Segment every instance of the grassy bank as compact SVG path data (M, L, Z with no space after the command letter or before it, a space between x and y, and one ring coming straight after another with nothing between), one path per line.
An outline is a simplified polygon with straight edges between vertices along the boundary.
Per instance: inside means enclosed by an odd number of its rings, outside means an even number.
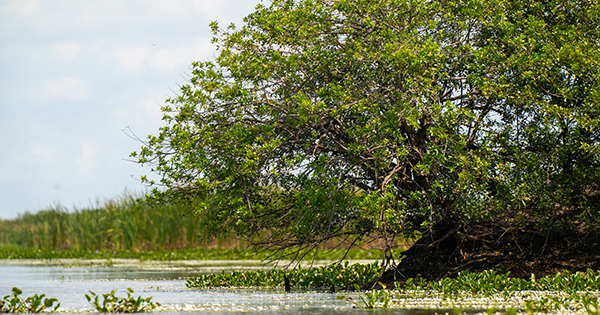
M43 249L26 247L11 245L0 245L0 259L111 259L115 258L149 260L165 261L174 260L266 260L273 259L277 253L270 251L255 252L232 249L222 249L216 248L210 249L202 248L198 248L175 250L146 250L142 251L126 250L79 250L73 249L63 250ZM346 259L353 260L358 260L373 259L369 251L357 249L353 249L348 252L341 250L320 250L313 253L306 259L325 260L336 260L346 254Z

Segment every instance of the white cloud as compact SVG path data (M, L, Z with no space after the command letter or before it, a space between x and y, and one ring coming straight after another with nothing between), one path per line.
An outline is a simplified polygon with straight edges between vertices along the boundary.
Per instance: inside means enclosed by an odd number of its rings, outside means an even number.
M141 44L121 46L114 49L109 53L104 56L105 61L114 62L120 70L126 73L133 73L138 74L150 70L165 72L181 71L182 67L187 67L192 61L207 59L214 50L214 46L210 44L210 38L202 38L175 46L163 48L158 45L145 45Z
M176 82L183 81L192 61L209 59L215 48L210 43L209 21L217 20L225 27L231 21L239 22L259 0L99 0L87 1L65 0L50 1L34 0L0 0L0 79L3 83L0 93L3 123L0 128L0 189L0 217L5 217L58 200L63 204L83 203L97 195L110 196L124 187L143 188L136 180L139 174L147 174L150 170L122 160L131 152L139 148L139 144L126 137L120 130L128 126L142 138L149 134L156 134L162 125L160 107L168 95L177 94ZM60 184L60 191L52 189L55 182Z
M15 160L28 166L28 170L35 169L43 169L50 165L54 164L56 157L55 151L51 145L46 143L31 143L26 150L19 153L15 154Z
M92 45L92 50L97 53L101 52L101 51L105 45L105 40L103 39L98 39L94 41Z
M145 99L140 102L141 107L144 108L145 112L150 119L155 122L160 122L163 116L163 113L160 108L164 105L164 101L166 97L164 93L155 93L155 97L150 97Z
M154 128L156 128L162 124L161 120L163 116L163 114L160 107L166 103L164 102L168 97L164 92L164 90L154 90L148 92L148 95L144 98L137 100L129 105L113 110L112 115L119 126L129 126L136 129L142 126L150 125Z
M39 1L35 0L14 0L5 2L3 6L0 7L0 12L7 14L29 14L33 13L37 11L41 8Z
M172 71L183 64L187 64L192 60L187 60L181 57L183 51L174 49L165 49L156 52L149 56L148 61L149 66L156 70L168 72Z
M169 72L188 65L193 61L206 59L210 54L214 52L214 46L210 42L210 38L202 38L188 44L178 45L180 46L164 49L159 49L148 56L148 63L151 68L161 71Z
M81 45L75 42L67 42L69 43L57 44L59 45L54 45L53 48L54 53L65 59L71 59L77 56L81 50Z
M145 61L151 52L151 48L146 45L128 45L114 49L112 52L105 56L105 59L116 62L117 65L121 71L128 73L140 73L146 71L146 63Z
M44 90L47 96L58 99L72 100L75 101L82 100L88 97L88 91L84 83L80 80L74 78L68 77L62 77L52 80L48 80L43 83Z
M79 158L77 159L77 163L83 173L88 173L92 169L95 164L97 156L99 152L99 147L96 143L86 142L81 145Z

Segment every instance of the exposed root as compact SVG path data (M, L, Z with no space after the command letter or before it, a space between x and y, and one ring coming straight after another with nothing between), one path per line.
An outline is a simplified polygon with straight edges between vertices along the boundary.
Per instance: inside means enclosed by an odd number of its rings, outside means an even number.
M404 256L398 265L387 270L379 280L389 288L394 287L395 283L403 284L408 278L424 278L430 280L437 280L447 277L455 277L461 272L467 270L474 272L493 269L503 272L510 272L512 277L529 278L532 274L542 276L566 270L574 272L589 269L600 269L600 235L599 231L579 227L565 232L548 232L533 228L519 227L506 228L492 224L469 225L455 224L448 224L433 229L416 242L410 249L403 253Z

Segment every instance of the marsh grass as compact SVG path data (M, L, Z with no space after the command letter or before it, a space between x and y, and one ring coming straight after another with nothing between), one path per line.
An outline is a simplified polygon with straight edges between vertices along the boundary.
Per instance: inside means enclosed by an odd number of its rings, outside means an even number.
M108 249L117 250L159 250L198 247L200 243L198 238L199 230L196 218L190 208L174 205L168 205L157 207L149 207L137 202L135 197L129 196L113 201L109 201L92 208L70 211L64 207L56 206L33 214L26 213L13 220L1 220L0 225L0 244L11 245L48 250L70 249L74 250L91 251Z
M200 238L202 232L196 215L190 206L174 205L148 206L134 196L123 196L116 200L110 200L89 208L69 210L58 205L35 213L26 213L13 220L0 220L0 259L37 259L70 258L93 259L128 258L147 260L215 260L254 259L265 260L292 259L296 257L293 252L263 250L259 251L245 251L249 246L233 235L226 235L208 242ZM313 260L336 260L344 257L349 260L362 259L376 259L371 251L357 248L347 251L340 248L319 250L302 257Z

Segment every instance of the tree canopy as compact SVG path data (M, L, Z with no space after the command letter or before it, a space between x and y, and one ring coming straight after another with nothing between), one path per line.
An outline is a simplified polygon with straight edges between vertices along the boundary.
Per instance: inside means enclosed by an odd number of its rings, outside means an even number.
M373 235L391 244L396 237L413 237L439 226L492 222L502 226L531 225L547 230L570 229L583 223L590 227L597 223L600 207L600 1L578 0L273 0L267 5L258 5L240 27L211 24L218 53L213 60L193 63L190 81L163 108L165 124L155 136L150 135L140 151L131 154L142 164L149 164L161 178L160 182L144 181L157 187L152 196L165 200L192 200L208 236L231 231L261 243L281 248L315 246L334 237L354 242Z

